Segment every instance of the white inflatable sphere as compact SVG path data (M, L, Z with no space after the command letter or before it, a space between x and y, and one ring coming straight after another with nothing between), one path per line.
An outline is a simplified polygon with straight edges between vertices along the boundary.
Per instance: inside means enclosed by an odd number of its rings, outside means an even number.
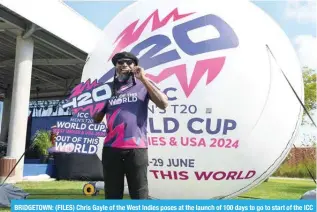
M193 0L153 1L138 1L120 12L105 28L103 36L90 56L84 68L82 81L98 79L102 82L111 81L113 77L111 56L118 51L131 51L140 58L140 66L144 67L147 75L170 98L169 107L163 112L151 103L149 107L148 137L149 145L149 187L151 197L159 199L191 199L232 198L256 186L270 176L279 166L289 152L296 137L302 114L301 106L279 68L283 70L301 99L303 99L303 85L300 65L293 48L286 35L274 21L253 3L246 1L225 1ZM274 56L269 53L268 45Z

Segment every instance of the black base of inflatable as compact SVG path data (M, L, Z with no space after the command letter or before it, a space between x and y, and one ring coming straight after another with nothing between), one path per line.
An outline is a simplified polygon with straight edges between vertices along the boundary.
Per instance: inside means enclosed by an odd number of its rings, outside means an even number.
M103 181L103 170L102 163L96 154L91 155L91 154L66 153L65 153L54 153L54 158L56 169L56 180L66 180L89 181Z

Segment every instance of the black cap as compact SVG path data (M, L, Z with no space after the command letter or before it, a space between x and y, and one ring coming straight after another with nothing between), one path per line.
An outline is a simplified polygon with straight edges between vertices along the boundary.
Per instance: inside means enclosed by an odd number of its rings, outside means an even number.
M135 65L138 65L139 60L138 59L136 56L129 52L122 52L115 54L112 59L113 66L114 65L116 65L117 61L121 59L130 59L134 61Z

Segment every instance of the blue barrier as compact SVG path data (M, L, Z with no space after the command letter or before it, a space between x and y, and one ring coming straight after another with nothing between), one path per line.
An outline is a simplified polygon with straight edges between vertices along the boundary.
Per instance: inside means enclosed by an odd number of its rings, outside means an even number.
M40 159L25 159L24 162L26 164L40 164L40 162L41 164Z
M24 163L23 176L35 176L45 174L49 175L51 178L55 178L56 174L56 168L53 160L49 159L47 164L44 164L40 162L40 159L25 159Z
M35 176L45 174L49 175L51 178L55 178L56 174L55 168L55 164L24 164L23 176Z

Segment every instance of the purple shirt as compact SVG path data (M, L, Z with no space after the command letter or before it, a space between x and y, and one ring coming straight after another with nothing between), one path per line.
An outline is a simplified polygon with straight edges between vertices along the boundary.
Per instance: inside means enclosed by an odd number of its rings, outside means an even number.
M107 104L106 117L108 130L107 135L104 141L104 146L109 147L127 149L144 148L148 148L147 139L147 127L148 109L148 105L150 97L146 88L143 83L136 79L135 78L136 83L134 86L132 80L130 80L126 83L120 83L115 96L107 100Z

